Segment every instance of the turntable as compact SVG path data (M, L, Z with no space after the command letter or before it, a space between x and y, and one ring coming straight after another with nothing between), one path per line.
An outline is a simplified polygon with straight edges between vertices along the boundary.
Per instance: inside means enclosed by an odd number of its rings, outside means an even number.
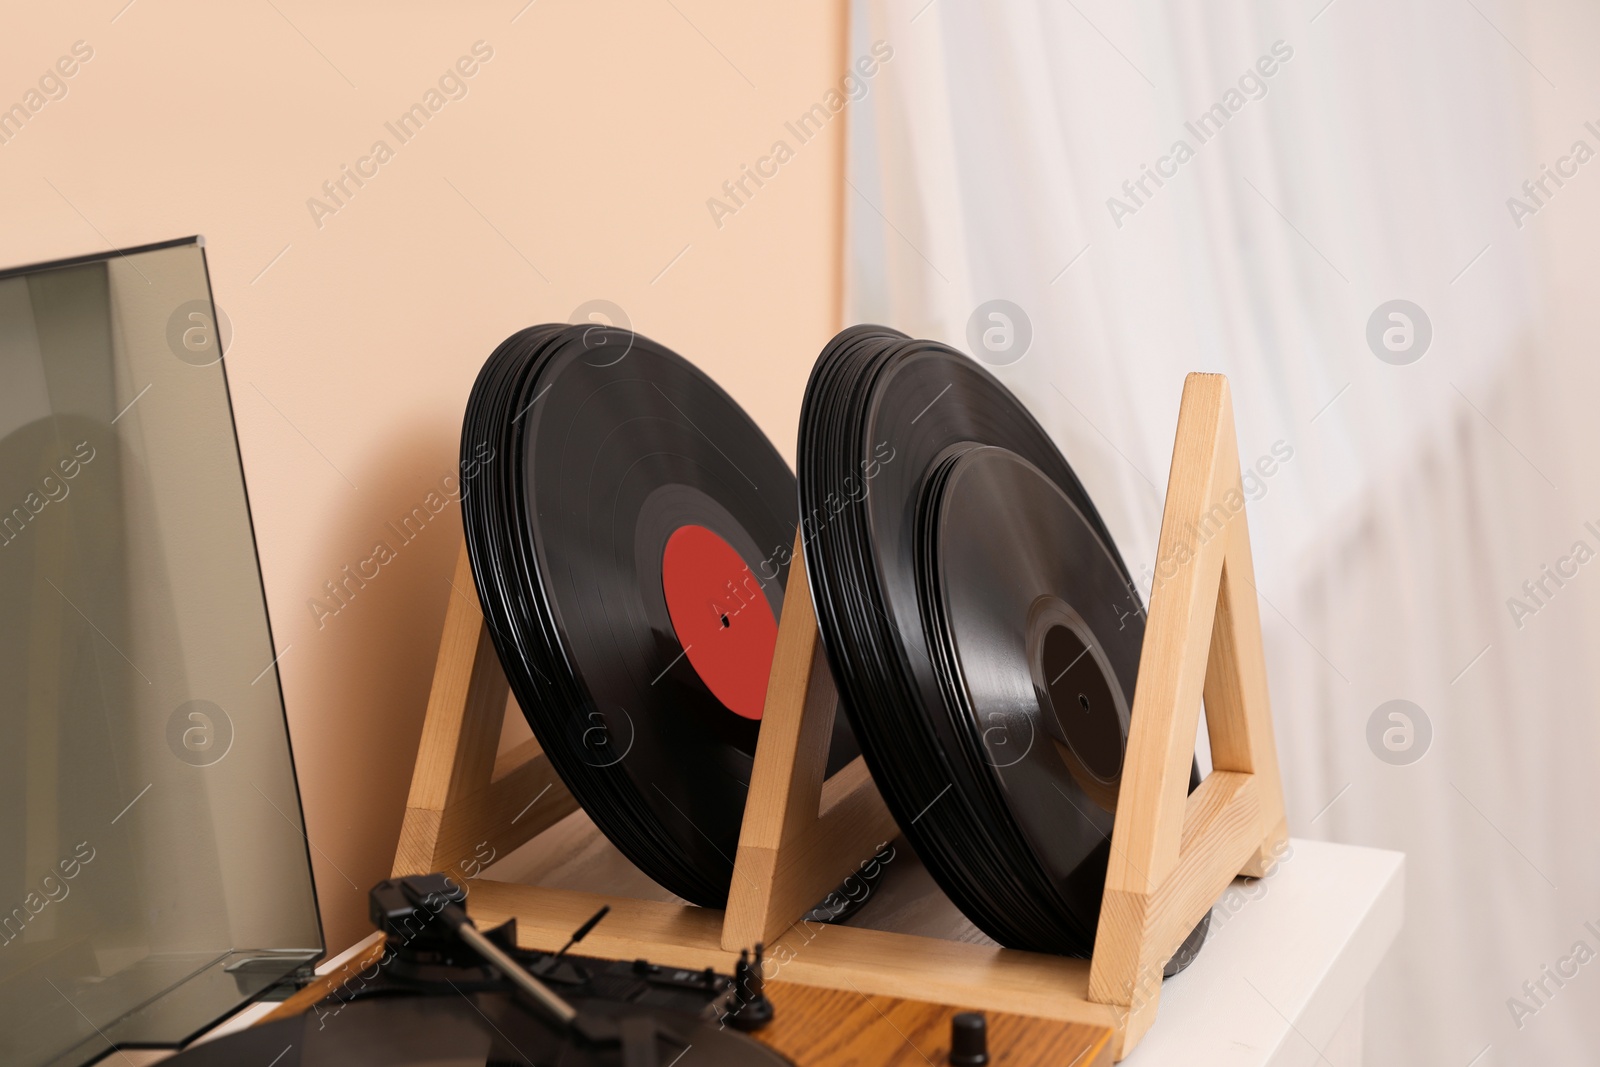
M284 1067L440 1064L696 1067L871 1063L882 1067L934 1063L1035 1067L1060 1063L1063 1052L1087 1067L1108 1063L1110 1033L1070 1024L998 1013L962 1013L947 1007L766 981L770 963L759 947L741 957L731 973L657 966L646 960L606 960L569 952L606 918L603 908L553 953L518 949L514 919L481 934L462 910L468 890L444 875L388 880L370 892L371 916L383 935L355 959L296 994L257 1026L198 1046L171 1061L174 1067L214 1067L259 1061Z

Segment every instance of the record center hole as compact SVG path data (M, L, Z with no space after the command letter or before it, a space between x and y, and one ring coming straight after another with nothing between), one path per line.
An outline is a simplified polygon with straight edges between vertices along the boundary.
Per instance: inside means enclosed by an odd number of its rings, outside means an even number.
M1114 780L1119 773L1123 754L1123 737L1111 686L1117 683L1103 672L1100 662L1074 627L1058 624L1048 628L1039 646L1040 668L1039 676L1046 682L1046 691L1042 695L1067 745L1092 774L1106 781ZM1081 710L1077 714L1067 712L1074 704Z

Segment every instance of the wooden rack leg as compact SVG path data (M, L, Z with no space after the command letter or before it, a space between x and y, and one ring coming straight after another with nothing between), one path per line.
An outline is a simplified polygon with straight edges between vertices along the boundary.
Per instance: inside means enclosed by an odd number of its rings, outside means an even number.
M824 783L823 778L838 698L820 645L814 608L805 572L802 537L797 534L742 829L723 932L723 947L730 950L774 939L815 905L898 832L860 756Z
M1191 374L1186 382L1180 414L1108 871L1089 985L1089 999L1118 1007L1125 1015L1124 1048L1131 1048L1154 1020L1163 968L1175 949L1237 874L1260 874L1287 836L1261 648L1259 619L1229 390L1223 376ZM1215 769L1192 795L1187 794L1188 773L1203 692Z
M483 864L486 856L502 857L578 807L532 739L497 761L497 750L510 690L477 601L469 559L463 545L452 582L453 587L393 871L395 876L457 869L464 864Z

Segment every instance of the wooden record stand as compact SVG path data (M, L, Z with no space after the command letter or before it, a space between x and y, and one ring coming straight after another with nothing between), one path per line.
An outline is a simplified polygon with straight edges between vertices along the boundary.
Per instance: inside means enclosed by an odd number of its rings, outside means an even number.
M524 947L553 951L604 902L613 910L583 945L588 955L728 971L740 948L765 940L780 981L1108 1027L1115 1059L1127 1055L1155 1020L1164 963L1237 875L1265 875L1287 835L1262 652L1259 617L1229 387L1221 375L1190 374L1183 393L1099 927L1091 961L874 930L801 922L802 916L898 831L859 757L825 782L823 769L837 698L823 654L797 537L727 911L493 881L486 875L469 881L469 911L480 921L516 920ZM534 741L496 759L508 687L481 614L467 598L473 579L463 550L446 623L394 868L395 876L456 869L484 842L504 856L577 807ZM1191 795L1186 787L1203 694L1214 770Z

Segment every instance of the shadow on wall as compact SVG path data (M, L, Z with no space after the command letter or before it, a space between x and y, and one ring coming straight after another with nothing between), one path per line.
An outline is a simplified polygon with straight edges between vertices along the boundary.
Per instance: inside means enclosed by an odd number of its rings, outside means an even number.
M319 584L281 590L272 607L291 735L328 947L334 953L369 933L365 894L372 884L390 875L448 600L460 594L476 599L474 588L453 591L449 580L462 543L457 466L459 422L428 413L426 430L393 434L374 450L368 466L351 472L358 487L341 496L344 505L311 534L311 543L325 546Z

